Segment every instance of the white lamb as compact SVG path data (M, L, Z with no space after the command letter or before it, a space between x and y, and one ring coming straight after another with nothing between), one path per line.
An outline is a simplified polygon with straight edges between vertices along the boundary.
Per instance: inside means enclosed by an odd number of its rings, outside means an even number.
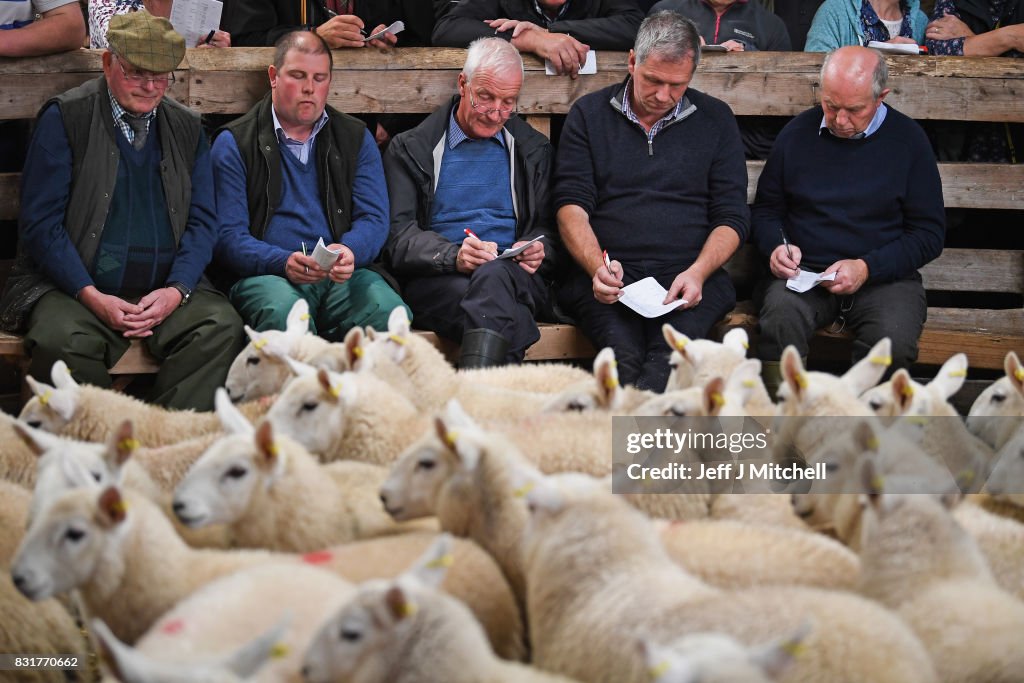
M756 647L746 647L727 635L709 633L691 635L665 646L641 640L641 647L649 669L651 683L769 683L780 680L781 676L802 651L802 642L809 631L809 626L790 636Z
M213 412L196 412L188 410L169 410L143 402L118 392L89 385L80 385L73 379L64 362L59 360L54 363L51 373L54 386L39 382L30 377L25 378L35 395L26 403L18 418L32 426L56 434L87 441L102 442L126 419L131 419L137 428L136 438L145 446L152 447L174 444L189 438L220 430L219 420ZM239 406L250 419L256 419L267 411L272 401L260 400Z
M1024 509L1024 425L1010 438L993 458L991 472L983 490L995 499L1015 506ZM1019 514L1018 519L1024 520Z
M967 376L968 359L965 353L957 353L950 357L926 386L911 379L905 369L901 369L894 373L891 379L865 391L861 397L879 417L957 415L955 410L947 401L961 389Z
M1024 673L1024 651L1020 646L1024 625L1024 604L996 585L981 554L971 538L953 519L937 496L887 494L878 490L879 480L870 466L865 466L864 478L877 491L868 495L869 504L864 515L862 550L862 592L897 612L916 632L932 657L936 669L945 683L964 683L982 681L994 683L1018 683ZM948 504L959 497L943 496Z
M196 589L214 580L240 570L270 563L305 563L327 569L351 581L394 576L435 537L431 534L412 534L374 539L298 556L256 551L194 550L185 545L159 510L145 498L110 487L98 495L90 489L71 489L56 499L33 521L13 563L12 574L16 588L34 601L78 587L88 613L101 619L125 642L133 643L165 612ZM522 625L512 593L493 560L474 544L462 541L455 552L460 561L445 588L472 607L502 656L518 658L523 656Z
M1005 376L993 383L981 393L972 405L967 418L967 427L995 449L1000 449L1011 437L1021 425L1024 414L1024 366L1014 351L1009 351L1004 360Z
M271 424L263 420L255 430L247 423L243 432L223 437L212 445L195 464L174 493L173 511L181 522L193 528L216 524L226 524L235 546L301 553L360 539L412 530L435 530L437 526L429 521L404 525L396 524L383 509L377 492L388 473L381 467L353 461L337 461L323 467L303 448L287 437L274 435Z
M320 367L341 371L349 369L347 349L350 340L346 337L346 345L333 344L325 339L309 332L309 317L308 302L300 298L293 305L287 317L285 330L269 330L258 332L246 325L244 329L250 340L231 364L224 384L231 399L236 402L249 401L275 394L293 376L283 358L290 357ZM358 338L353 337L352 342L359 344Z
M631 386L622 387L619 380L614 349L606 347L597 354L593 364L593 375L584 380L577 382L551 397L542 408L542 412L581 412L598 410L614 414L626 414L633 413L636 407L657 396L654 392L637 389Z
M448 537L442 535L410 570L392 581L375 581L362 585L353 599L323 625L305 655L303 677L309 683L334 683L342 681L365 683L560 683L568 683L569 679L540 672L525 665L502 660L495 655L479 625L465 606L437 589L451 562Z
M149 656L141 647L134 648L121 642L102 621L97 619L92 622L92 631L104 656L103 661L116 679L104 678L105 681L128 683L240 683L251 681L273 656L284 631L284 625L278 625L229 654L199 662L176 662L160 661L161 652L154 653L155 657Z
M592 479L578 475L557 475L540 478L528 476L530 521L524 540L528 608L535 666L594 683L646 683L649 678L646 664L630 644L643 637L665 643L695 633L720 632L748 645L766 642L782 633L795 632L805 621L814 624L803 655L796 660L783 680L791 682L937 681L927 652L909 629L885 608L850 594L808 588L774 587L725 592L714 589L672 564L648 521Z

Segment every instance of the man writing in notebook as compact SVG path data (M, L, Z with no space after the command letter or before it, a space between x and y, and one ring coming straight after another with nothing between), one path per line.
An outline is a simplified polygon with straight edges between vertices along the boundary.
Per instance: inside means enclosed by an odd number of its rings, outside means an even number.
M885 104L888 71L881 54L863 47L843 47L826 56L821 73L821 105L799 115L783 129L760 177L753 214L754 240L767 259L772 276L758 287L761 335L758 345L766 385L772 392L779 384L779 360L786 345L794 345L803 357L815 330L835 322L835 328L854 332L853 361L860 360L882 336L892 339L891 371L912 364L917 356L917 344L926 316L925 292L917 269L941 254L945 224L940 176L928 139L917 123ZM802 269L835 277L804 293L791 292L785 284Z

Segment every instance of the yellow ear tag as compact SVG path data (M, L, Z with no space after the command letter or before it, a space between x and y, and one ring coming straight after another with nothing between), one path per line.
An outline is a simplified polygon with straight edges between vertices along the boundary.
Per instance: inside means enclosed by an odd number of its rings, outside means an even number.
M1014 373L1015 378L1019 381L1024 382L1024 367L1018 367Z
M257 350L261 350L267 343L267 338L261 338L253 341L253 347Z
M332 384L328 390L328 392L331 396L335 398L340 398L341 384L340 382L336 384Z
M901 389L901 394L908 397L912 397L915 393L914 389L912 385L907 384Z
M288 647L285 643L275 643L270 650L270 658L275 659L282 659L288 656L290 651Z
M742 342L742 346L745 350L749 350L749 343L747 342Z
M711 401L716 405L720 407L725 405L726 401L724 397L721 393L716 392L710 395Z
M352 351L353 355L358 359L364 357L364 349L360 346L355 346Z
M868 439L866 444L868 448L873 451L877 451L880 445L879 441L876 437L872 437Z
M406 339L396 334L389 334L387 339L399 345L406 345Z
M655 680L659 678L669 671L671 665L666 661L660 662L649 670L649 674L652 680Z
M742 382L742 386L746 388L753 388L756 386L756 382L753 380L748 379Z
M948 373L948 377L967 377L967 370L953 370Z
M118 451L124 451L131 453L135 451L140 446L140 442L136 439L132 438L126 438L118 442L117 447Z
M892 356L874 356L869 359L870 363L887 367L892 364Z
M300 320L305 321L309 320L312 316L308 313L307 313L300 315Z
M604 384L606 388L610 390L615 388L619 386L618 377L610 376L605 379Z
M970 469L966 469L960 473L956 478L961 482L963 486L969 486L974 480L976 475L974 471Z
M43 393L43 394L39 396L39 401L42 406L47 406L52 396L52 391L48 390Z
M535 482L528 482L528 483L514 490L513 493L514 497L519 498L525 498L535 487Z
M806 650L806 646L801 642L790 641L780 645L781 649L793 658L797 658L803 655Z
M127 501L122 498L116 502L111 505L111 511L117 514L123 515L127 513L128 507Z
M458 437L458 432L454 430L451 430L446 433L444 438L446 443L449 447L454 448L456 444Z
M415 603L410 602L406 602L401 605L400 611L402 618L408 618L413 616L418 612L418 608Z
M680 338L675 341L675 349L679 351L683 351L688 341L684 338Z
M873 491L877 492L884 491L884 476L876 474L871 480L871 486Z
M266 450L269 455L276 457L279 455L280 451L279 445L276 441L272 441L267 447Z
M800 389L807 389L808 385L807 379L804 373L797 373L794 378L796 383Z
M426 564L426 568L434 569L441 568L450 568L454 563L454 557L450 554L446 554Z

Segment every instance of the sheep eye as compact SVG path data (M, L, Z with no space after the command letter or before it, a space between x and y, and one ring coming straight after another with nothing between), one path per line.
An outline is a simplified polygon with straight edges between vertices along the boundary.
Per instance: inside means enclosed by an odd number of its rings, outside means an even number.
M247 470L243 467L237 465L231 467L225 474L226 477L234 479L240 479L247 474Z
M432 460L425 459L418 461L417 466L418 469L428 470L432 470L435 466L435 462Z
M869 401L869 405L871 409L876 411L880 409L883 405L881 401L876 399Z
M576 412L582 412L587 408L582 402L578 401L573 401L568 404L568 410Z
M318 402L306 402L301 405L300 412L310 412L314 410L319 406Z
M101 482L102 480L102 474L98 472L92 471L94 472L90 472L91 475L96 482Z
M993 403L1000 403L1005 401L1006 397L1004 394L1000 394L996 393L998 394L993 394L992 399L991 399Z
M687 415L686 410L681 408L673 407L669 410L669 414L675 417L686 417Z
M72 542L76 542L80 540L85 536L85 532L79 529L73 528L69 528L65 534L65 538Z
M250 356L247 360L247 365L253 366L259 364L260 360L259 356Z
M361 638L362 634L358 631L350 629L342 629L340 633L341 639L346 641L353 642L357 641Z
M840 465L837 463L832 463L830 462L825 465L826 472L835 472L840 469Z
M42 427L42 421L38 420L29 420L31 421L27 421L28 426L29 426L35 429L38 429Z

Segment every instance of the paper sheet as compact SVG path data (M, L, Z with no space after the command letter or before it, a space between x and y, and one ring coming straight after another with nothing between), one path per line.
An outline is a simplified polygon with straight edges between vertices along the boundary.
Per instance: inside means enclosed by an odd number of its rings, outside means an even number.
M582 75L597 74L596 56L596 52L593 50L589 50L585 61L578 73ZM550 60L545 60L545 71L546 75L558 75L555 68Z
M365 38L366 42L382 38L386 33L390 33L396 35L405 29L404 21L398 20L393 23L384 29Z
M646 318L656 318L668 313L680 306L686 304L687 300L678 300L666 305L662 303L667 295L667 290L659 284L655 278L648 277L622 288L622 295L619 301Z
M897 54L907 54L916 55L920 54L920 46L915 43L892 43L876 41L869 41L867 47L879 50L884 53Z
M836 276L836 271L825 275L803 270L799 270L798 275L787 280L787 289L801 293L808 291L821 282L828 281L834 281Z
M219 0L174 0L171 9L170 20L175 30L184 37L186 46L190 48L195 47L200 40L206 38L210 31L218 28L220 23L223 5Z
M545 235L541 235L524 243L517 247L507 249L500 254L496 259L504 259L511 258L518 255L530 245L542 239Z
M312 256L317 262L321 269L327 271L333 266L341 252L340 248L336 251L327 248L321 236L313 251Z

